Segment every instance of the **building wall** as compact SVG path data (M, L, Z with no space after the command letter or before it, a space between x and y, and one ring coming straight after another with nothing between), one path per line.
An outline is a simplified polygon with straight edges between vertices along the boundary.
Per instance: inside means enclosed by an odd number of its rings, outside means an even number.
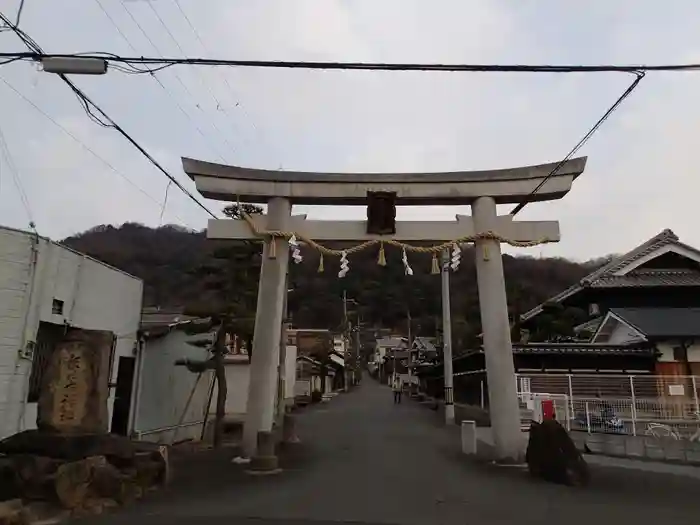
M678 347L680 343L676 341L668 341L670 342L658 343L656 346L660 353L658 360L660 362L674 362L674 347ZM700 342L690 344L687 351L688 361L691 363L700 363Z
M250 375L250 367L247 356L232 356L227 359L226 366L227 389L226 406L225 414L227 419L232 420L243 420L247 410L248 391ZM216 411L216 401L218 393L217 387L215 385L209 410L210 414L214 415Z
M38 328L41 321L62 325L67 324L77 328L112 331L117 337L110 383L115 383L119 356L133 356L139 327L143 286L141 280L48 240L28 233L0 227L0 437L36 427L36 403L26 403L29 376L31 372L31 361L20 356L20 350L36 340ZM62 312L58 314L52 312L54 300L62 302ZM115 391L111 387L108 406L110 420Z
M139 397L135 406L134 433L142 440L167 444L200 437L203 423L207 409L208 396L213 376L213 371L207 371L201 374L192 373L184 366L174 366L177 359L206 360L210 353L204 348L187 344L193 338L180 330L175 329L164 336L147 340L142 347L139 358Z
M32 237L12 230L0 229L0 438L19 431L23 402L26 397L26 388L31 367L31 361L22 358L19 353L28 339L26 334L31 334L30 328L26 326L33 278L36 268L32 261L34 243Z
M295 345L287 345L285 355L285 401L288 407L294 405L295 390L295 386L297 371L296 358L297 360L297 350Z
M612 345L623 344L642 341L645 339L635 330L623 323L618 322L609 339L607 343Z

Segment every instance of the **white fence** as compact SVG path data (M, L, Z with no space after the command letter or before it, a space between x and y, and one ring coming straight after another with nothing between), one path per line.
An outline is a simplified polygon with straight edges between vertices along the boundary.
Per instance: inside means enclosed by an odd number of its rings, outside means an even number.
M548 404L548 409L554 409L557 419L562 421L570 430L637 435L665 436L680 439L700 440L700 376L642 376L594 374L517 374L518 394L525 417L537 417L536 412L542 410L542 400Z

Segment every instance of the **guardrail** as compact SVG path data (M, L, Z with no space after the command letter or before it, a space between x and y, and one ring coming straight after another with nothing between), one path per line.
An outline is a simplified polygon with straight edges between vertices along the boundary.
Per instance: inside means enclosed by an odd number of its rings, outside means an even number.
M598 374L594 375L562 374L517 374L518 393L522 409L539 413L542 409L540 403L545 402L558 419L566 423L568 429L594 433L623 434L637 436L666 437L677 440L700 441L700 422L699 391L700 379L696 376L646 376Z

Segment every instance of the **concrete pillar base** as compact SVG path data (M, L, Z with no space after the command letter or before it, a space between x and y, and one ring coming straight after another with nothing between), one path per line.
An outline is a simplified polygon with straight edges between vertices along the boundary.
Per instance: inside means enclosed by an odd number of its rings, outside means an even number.
M504 467L520 468L525 469L529 466L522 459L512 458L503 458L492 461L495 466Z
M260 431L257 436L257 454L251 458L247 472L251 474L272 474L282 471L279 467L278 459L275 453L275 440L272 432Z

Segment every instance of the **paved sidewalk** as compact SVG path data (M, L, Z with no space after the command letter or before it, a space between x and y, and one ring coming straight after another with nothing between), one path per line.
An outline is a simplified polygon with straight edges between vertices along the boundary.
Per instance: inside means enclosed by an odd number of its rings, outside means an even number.
M665 525L694 523L700 515L700 480L691 477L592 464L593 485L585 489L568 488L531 479L523 469L496 467L469 461L459 454L458 429L441 427L438 414L406 399L396 407L390 390L367 378L359 388L300 415L299 432L304 444L286 463L285 471L274 477L250 477L228 461L234 452L213 457L204 455L186 472L181 473L172 486L130 508L89 522L119 525L192 524L321 525L342 522L348 523L413 525L518 524L564 523L568 525L599 523L661 523Z

